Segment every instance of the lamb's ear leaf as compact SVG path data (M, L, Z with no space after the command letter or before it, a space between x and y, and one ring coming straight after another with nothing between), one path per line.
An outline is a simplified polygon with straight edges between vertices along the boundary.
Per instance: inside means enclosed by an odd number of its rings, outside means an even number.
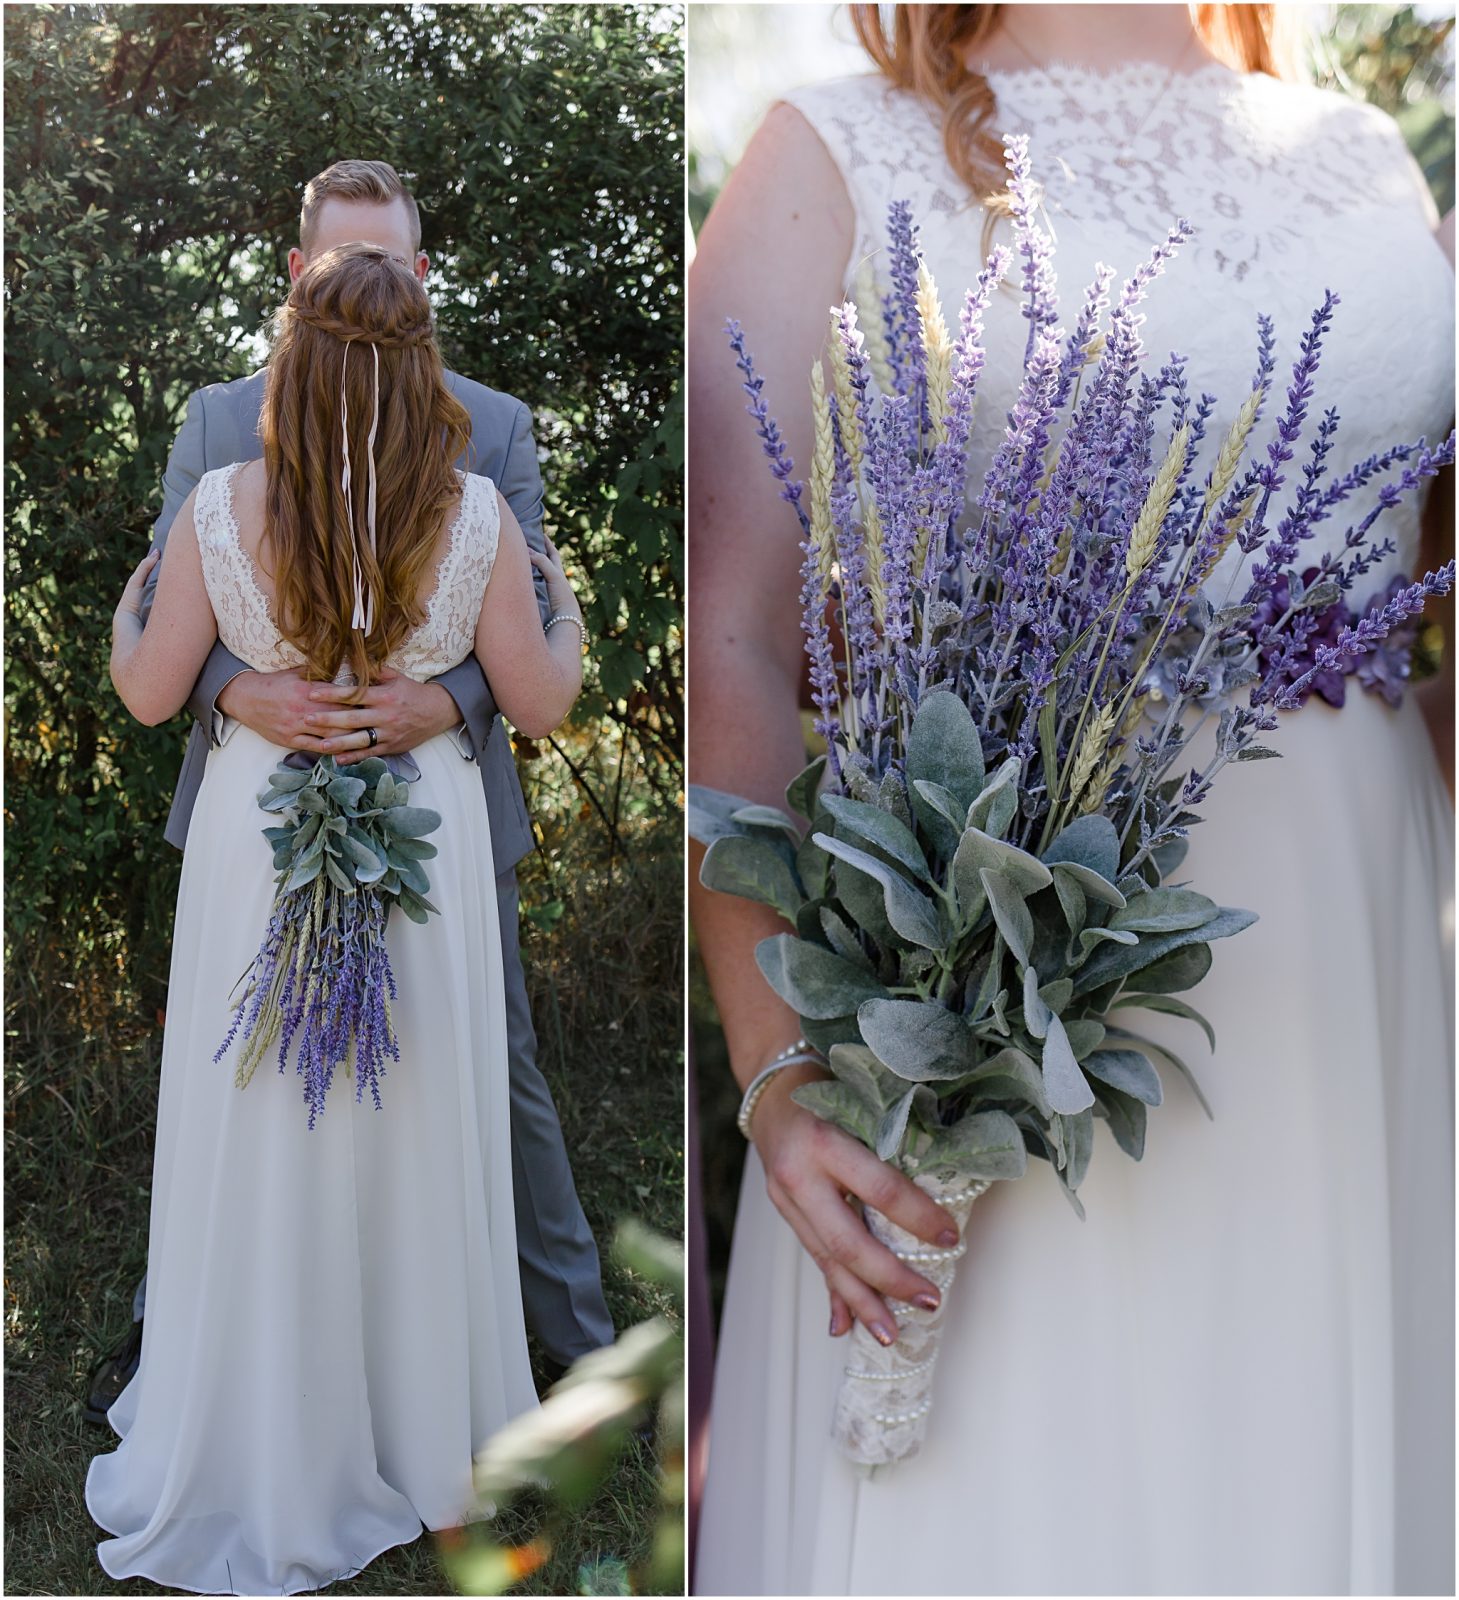
M962 1178L1014 1179L1024 1176L1027 1164L1026 1146L1018 1125L1008 1113L997 1109L972 1114L933 1135L918 1164L921 1169L950 1172Z
M1079 943L1082 951L1085 956L1101 944L1112 943L1133 949L1139 946L1139 935L1127 930L1121 930L1100 926L1082 928L1079 937Z
M853 964L871 973L873 965L857 940L855 932L830 904L820 903L818 907L818 918L821 934L836 953Z
M417 838L434 831L440 827L442 819L440 813L428 808L403 805L386 810L383 820L386 831L397 836Z
M961 808L953 793L942 785L927 779L918 779L913 781L913 792L923 803L917 807L918 817L940 856L947 860L954 854L965 823L964 818L965 808Z
M1181 1057L1168 1047L1113 1024L1106 1024L1108 1037L1137 1045L1141 1051L1158 1056L1175 1068L1185 1080L1208 1118L1214 1122L1214 1112L1201 1089L1195 1076Z
M1162 881L1169 878L1180 866L1188 853L1189 841L1184 838L1176 838L1158 847L1151 853Z
M817 790L827 763L827 757L823 754L818 756L791 781L786 790L786 800L792 811L809 821L813 819L817 806Z
M1048 887L1052 881L1052 875L1048 867L1036 857L1012 844L970 826L964 830L955 858L977 868L997 871L1004 875L1022 896L1027 896Z
M733 813L752 804L746 799L700 785L689 784L687 792L686 823L689 836L706 845L723 836L743 832L742 826L732 821Z
M791 1098L797 1103L812 1111L815 1115L837 1127L870 1148L876 1139L877 1120L862 1099L845 1084L835 1081L818 1080L799 1085L792 1091Z
M1042 985L1039 991L1041 997L1053 1012L1062 1014L1067 1007L1073 994L1073 980L1067 976Z
M957 1091L971 1089L994 1097L1012 1090L1017 1096L1035 1107L1046 1116L1053 1115L1047 1100L1042 1074L1037 1064L1024 1052L1009 1045L975 1068L956 1084Z
M829 1066L835 1077L859 1095L877 1120L906 1090L906 1082L899 1078L880 1062L869 1048L858 1041L854 1043L837 1043L828 1050Z
M976 1059L976 1042L960 1015L935 1002L895 998L869 998L858 1007L857 1020L863 1038L879 1060L898 1076L912 1082L938 1081L960 1077L971 1069Z
M794 862L795 870L808 896L812 898L827 898L831 894L830 881L830 859L821 847L816 843L812 831L801 838L795 852ZM814 831L819 831L822 826L829 826L829 820L823 812L814 827Z
M961 826L975 828L992 837L1002 840L1016 813L1018 801L1018 784L1022 769L1017 757L1010 757L1000 766L968 809Z
M1080 1069L1064 1025L1058 1016L1051 1014L1042 1054L1043 1078L1046 1096L1054 1111L1067 1116L1077 1114L1093 1104L1093 1092Z
M843 860L836 863L832 888L852 925L869 935L882 949L907 947L908 941L897 938L887 917L884 890L876 879L854 868L849 862ZM833 858L815 844L823 859L829 864ZM809 842L814 843L817 834Z
M1067 866L1061 864L1053 873L1055 889L1067 925L1071 933L1077 934L1083 929L1088 918L1088 907L1085 893L1077 878L1068 870Z
M332 778L325 790L335 804L348 811L356 808L363 797L368 786L363 779L345 776Z
M790 817L776 808L758 804L746 804L732 813L730 820L746 828L771 829L785 833L793 847L799 844L802 834Z
M835 821L838 837L849 834L858 842L871 845L911 872L914 878L925 884L931 884L932 875L924 853L911 830L895 816L882 808L837 795L826 795L821 803Z
M924 697L914 717L907 744L907 778L913 785L912 802L919 820L926 826L936 812L914 787L918 778L935 782L952 793L965 813L984 787L985 769L980 735L970 711L956 694L939 690Z
M780 852L767 840L744 834L727 834L715 839L705 854L700 869L700 881L707 888L769 905L792 923L805 899L800 883Z
M350 774L363 779L368 786L374 786L389 769L384 760L378 757L367 757L351 765L349 769Z
M1095 871L1075 862L1053 863L1054 880L1066 879L1079 886L1085 897L1118 908L1126 906L1125 896L1114 884Z
M1147 1120L1147 1108L1141 1101L1109 1085L1101 1084L1098 1095L1099 1104L1105 1109L1111 1132L1119 1148L1136 1161L1142 1160L1145 1143Z
M979 875L998 929L1021 968L1028 965L1034 934L1033 921L1022 893L1016 884L1000 871L983 868Z
M1121 994L1120 1001L1121 1007L1142 1008L1155 1012L1173 1015L1195 1023L1203 1030L1213 1052L1216 1045L1214 1030L1210 1022L1192 1006L1172 995L1162 994Z
M878 858L830 835L817 833L815 839L825 850L877 882L882 887L886 919L893 930L909 942L931 949L942 949L946 942L946 935L934 903Z
M1094 814L1077 818L1066 826L1042 853L1042 860L1049 865L1065 862L1084 867L1113 884L1119 873L1119 835L1112 822L1102 815Z
M1102 1019L1086 1017L1067 1020L1065 1024L1066 1035L1076 1058L1081 1064L1087 1054L1096 1049L1103 1043L1107 1027Z
M756 962L772 989L804 1018L821 1021L852 1016L862 1001L885 993L880 984L868 973L828 949L785 933L761 940L756 948Z
M421 861L434 858L438 853L438 847L427 840L412 839L402 837L391 839L388 846L391 853L406 859Z
M310 782L310 772L281 765L270 774L269 782L272 789L281 793L293 794Z
M1093 1146L1093 1096L1089 1107L1075 1114L1064 1114L1059 1118L1066 1156L1060 1175L1071 1191L1078 1190L1086 1176Z
M1140 934L1174 932L1202 926L1213 919L1219 909L1214 902L1205 896L1190 890L1165 888L1152 890L1130 900L1110 918L1108 926L1113 929L1126 930Z
M1085 1073L1152 1107L1158 1107L1162 1102L1163 1094L1159 1075L1147 1057L1138 1051L1122 1049L1103 1049L1090 1052L1081 1059L1080 1066Z
M900 1152L906 1131L916 1089L914 1085L907 1089L887 1111L877 1125L874 1147L876 1155L883 1161L893 1161Z
M1039 991L1039 976L1037 970L1031 965L1025 968L1023 976L1023 988L1024 994L1023 1007L1025 1027L1034 1039L1041 1040L1046 1036L1048 1023L1052 1013L1047 1003Z
M1252 912L1222 907L1215 917L1196 928L1142 937L1137 947L1108 946L1091 957L1080 970L1076 979L1076 994L1086 993L1115 979L1141 974L1139 987L1145 992L1167 992L1189 986L1204 976L1204 967L1191 978L1186 975L1198 962L1198 958L1189 965L1174 963L1157 971L1157 982L1151 982L1146 974L1164 957L1187 946L1208 944L1211 940L1233 936L1257 920Z

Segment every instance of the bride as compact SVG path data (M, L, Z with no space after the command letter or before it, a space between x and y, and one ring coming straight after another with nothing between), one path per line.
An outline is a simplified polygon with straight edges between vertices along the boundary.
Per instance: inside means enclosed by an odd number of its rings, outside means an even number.
M488 816L479 777L445 733L418 747L411 801L440 813L429 892L440 913L421 926L394 915L388 925L399 1055L383 1085L381 1110L338 1086L312 1129L295 1072L263 1069L239 1090L232 1058L213 1059L229 1027L231 993L268 924L274 883L256 797L286 752L243 726L210 756L185 852L175 925L150 1215L148 1307L139 1370L107 1414L122 1443L91 1462L84 1492L92 1517L113 1535L97 1547L107 1573L200 1592L295 1593L351 1575L386 1548L471 1518L473 1450L512 1417L534 1407L514 1238L502 967ZM504 712L526 733L543 736L564 718L580 688L580 609L553 550L538 556L490 481L453 469L469 435L469 418L446 388L425 292L408 268L376 245L335 248L306 267L279 315L262 414L263 460L206 473L171 530L146 631L137 612L153 555L131 577L114 619L112 679L132 714L151 725L179 711L216 637L259 672L304 665L319 680L348 665L362 684L382 665L423 680L477 655ZM532 564L544 571L555 611L579 626L544 630L531 584ZM355 629L360 591L372 618Z
M897 1336L889 1305L934 1291L872 1240L848 1198L872 1202L933 1246L945 1242L951 1219L888 1165L790 1100L791 1089L823 1069L804 1057L774 1076L754 1107L721 1332L697 1573L702 1594L1453 1593L1453 1112L1448 889L1453 877L1452 816L1418 692L1395 709L1354 683L1340 712L1315 697L1280 730L1282 756L1232 774L1191 836L1188 876L1262 920L1217 952L1195 1002L1215 1023L1217 1054L1201 1071L1214 1123L1172 1073L1140 1166L1097 1148L1079 1223L1041 1170L978 1201L949 1307L927 1444L919 1456L863 1478L837 1454L828 1429L853 1317L886 1342ZM1345 459L1448 429L1453 412L1454 286L1426 190L1392 120L1370 108L1281 77L1281 6L852 6L877 72L799 90L770 111L704 228L690 286L692 780L776 806L804 759L797 703L802 670L795 529L761 460L723 328L741 320L796 462L812 459L806 377L823 339L826 310L881 260L888 203L909 200L944 304L956 308L1003 225L988 200L1001 186L1000 135L1028 133L1068 307L1103 261L1128 274L1181 215L1198 231L1150 294L1142 340L1157 359L1181 351L1193 389L1217 395L1216 440L1247 387L1258 312L1274 316L1284 365L1326 286L1341 293L1318 401L1339 408ZM764 986L752 952L779 925L773 911L693 884L693 914L738 1082L744 1088L797 1037L799 1020ZM1010 407L1026 332L1013 293L990 308L971 480L980 482ZM1385 512L1397 550L1373 584L1422 568L1416 510ZM1438 734L1453 716L1442 686L1424 686ZM1185 1053L1194 1030L1165 1018L1157 1040Z

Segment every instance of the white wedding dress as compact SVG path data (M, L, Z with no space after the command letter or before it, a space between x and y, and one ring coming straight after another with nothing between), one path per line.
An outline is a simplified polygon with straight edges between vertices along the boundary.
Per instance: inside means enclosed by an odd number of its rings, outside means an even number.
M977 1201L949 1307L927 1443L920 1457L860 1478L828 1435L846 1344L829 1339L823 1278L770 1204L753 1151L744 1178L720 1340L697 1582L701 1594L1452 1594L1454 1525L1452 819L1440 773L1413 697L1394 711L1351 679L1341 712L1313 699L1271 737L1285 758L1229 768L1218 781L1179 877L1261 921L1214 949L1214 970L1189 998L1215 1023L1214 1058L1193 1026L1140 1012L1137 1026L1187 1058L1215 1109L1211 1123L1173 1071L1138 1166L1099 1131L1080 1224L1041 1163ZM1127 275L1182 214L1200 230L1151 291L1144 340L1154 362L1186 352L1191 389L1220 397L1210 431L1217 442L1251 382L1258 310L1277 319L1280 361L1263 444L1309 315L1328 285L1342 294L1312 410L1341 409L1337 469L1395 442L1443 436L1453 415L1454 287L1422 182L1390 118L1333 94L1208 65L1176 83L1123 153L1165 76L1141 65L1102 75L1070 68L994 74L998 133L1028 132L1053 231L1066 327L1098 260ZM791 94L834 157L855 205L859 236L846 272L883 247L887 202L909 199L951 325L981 261L982 213L947 166L936 113L867 76ZM979 481L1011 401L1027 329L1011 291L992 306L973 465ZM1371 585L1417 563L1417 512L1409 505L1385 517L1399 550ZM1373 503L1365 494L1322 531L1334 541Z
M107 1414L123 1442L91 1462L84 1491L89 1512L113 1537L97 1545L106 1572L201 1593L277 1594L311 1590L355 1573L383 1549L470 1519L472 1452L509 1419L537 1404L527 1353L515 1243L502 966L489 821L478 771L443 733L413 751L422 772L411 799L441 813L429 894L441 913L420 926L392 913L386 938L400 997L393 1011L401 1055L381 1083L383 1109L354 1102L353 1070L341 1070L312 1132L299 1077L267 1057L243 1090L233 1084L238 1047L212 1061L230 1023L229 993L252 959L269 918L275 883L256 798L284 751L241 725L210 755L186 844L175 924L150 1214L148 1296L139 1370ZM444 672L469 654L498 539L494 485L468 476L426 620L390 664L417 680ZM207 587L225 646L260 671L301 664L274 625L231 509L232 467L203 475L194 510Z

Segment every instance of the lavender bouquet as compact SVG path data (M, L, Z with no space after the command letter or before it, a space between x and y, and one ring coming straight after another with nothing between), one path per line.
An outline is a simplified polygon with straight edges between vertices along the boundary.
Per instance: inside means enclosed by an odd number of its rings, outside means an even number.
M277 887L269 925L254 961L242 979L232 1024L213 1060L219 1061L242 1035L235 1082L245 1088L259 1063L276 1042L279 1072L297 1040L296 1072L302 1080L311 1130L322 1112L336 1068L353 1060L357 1103L368 1088L378 1110L387 1059L400 1060L390 1009L397 992L384 936L392 904L420 924L436 909L426 897L430 885L422 863L438 853L424 836L441 826L438 812L409 805L409 785L393 776L383 758L368 758L347 769L326 756L304 770L281 762L259 800L260 808L283 819L262 831L272 848Z
M1313 315L1265 446L1254 447L1273 393L1275 334L1269 318L1257 317L1253 382L1196 470L1217 400L1190 392L1180 356L1147 371L1140 333L1145 292L1193 230L1182 220L1111 298L1112 271L1100 266L1067 333L1059 327L1050 238L1038 226L1026 139L1007 144L1014 250L994 249L950 334L907 207L892 206L887 292L833 311L827 357L810 374L816 438L808 485L798 482L737 323L728 328L764 450L801 527L804 629L818 729L827 751L788 787L789 813L698 787L690 792L690 831L708 846L700 876L708 887L772 905L796 929L761 941L756 958L770 986L796 1010L834 1076L796 1089L794 1098L894 1163L963 1222L989 1182L1023 1176L1029 1155L1046 1162L1076 1210L1099 1119L1130 1158L1142 1157L1148 1112L1163 1099L1156 1057L1194 1082L1184 1062L1127 1025L1142 1008L1210 1026L1181 996L1207 974L1212 945L1255 919L1171 880L1220 769L1277 754L1260 741L1314 690L1332 700L1350 673L1391 700L1407 671L1401 639L1428 597L1452 586L1454 565L1355 605L1393 545L1372 532L1380 512L1453 459L1454 441L1404 444L1332 475L1338 412L1308 426L1317 369L1338 298L1329 292ZM886 1350L857 1325L833 1429L851 1460L870 1467L914 1454L925 1434L942 1313L901 1306L898 1341ZM1021 385L991 464L971 499L966 479L985 310L1017 259L1027 331ZM868 1206L871 1231L945 1290L962 1250L928 1251ZM1359 489L1381 479L1377 505L1316 561L1303 548Z

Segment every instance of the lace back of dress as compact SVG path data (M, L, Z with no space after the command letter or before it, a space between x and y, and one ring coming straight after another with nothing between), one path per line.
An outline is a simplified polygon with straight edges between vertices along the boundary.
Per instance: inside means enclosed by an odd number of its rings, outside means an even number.
M462 474L461 500L423 622L392 655L388 664L400 674L423 681L459 665L473 650L478 617L497 549L500 525L495 487L489 479ZM241 463L204 474L198 486L194 515L205 581L223 645L256 671L276 671L302 666L305 657L281 635L259 583L254 559L242 544L232 496L233 479Z

